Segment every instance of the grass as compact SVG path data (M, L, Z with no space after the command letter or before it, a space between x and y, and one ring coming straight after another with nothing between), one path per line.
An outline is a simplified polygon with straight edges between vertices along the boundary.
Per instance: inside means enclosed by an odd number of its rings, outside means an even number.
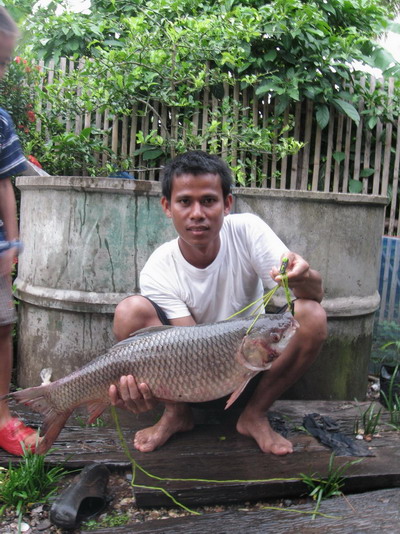
M376 432L377 427L380 421L381 414L382 412L382 408L375 412L375 403L372 402L365 411L361 413L361 422L358 417L355 422L354 429L354 434L362 434L364 437L364 439L371 438Z
M389 383L387 395L381 388L381 394L383 398L390 415L390 420L389 425L396 430L400 430L400 398L398 393L399 385L397 382L398 374L400 366L398 364L393 370Z
M83 523L82 527L86 530L97 530L100 528L109 528L126 525L130 520L130 516L127 514L122 514L119 512L113 512L115 513L109 514L100 520L96 519L87 521L88 522Z
M13 466L10 462L8 469L2 469L0 472L0 515L2 515L6 509L10 507L14 508L18 519L18 531L19 533L23 514L30 505L48 502L50 498L57 489L57 484L60 480L67 472L62 466L48 467L45 462L45 455L39 455L35 454L30 451L25 451L25 453L17 466Z
M343 495L341 490L345 482L344 473L350 466L360 462L363 460L362 458L348 462L338 467L334 467L335 454L332 453L329 460L327 477L322 477L317 474L308 475L300 472L301 481L310 489L309 496L317 502L312 514L312 520L319 514L319 509L322 501L331 497Z

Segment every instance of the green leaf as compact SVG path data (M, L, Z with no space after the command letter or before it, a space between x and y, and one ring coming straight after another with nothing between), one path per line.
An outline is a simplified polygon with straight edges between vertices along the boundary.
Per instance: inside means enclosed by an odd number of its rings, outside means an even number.
M341 162L345 159L345 155L346 156L344 152L336 152L333 154L333 158L339 163Z
M366 168L362 170L361 169L360 176L361 178L368 177L374 174L375 170L371 168Z
M147 151L143 153L143 160L146 161L152 160L156 159L163 154L163 150L161 149L154 149L152 150L147 150Z
M316 113L316 119L318 124L321 129L325 128L329 122L330 118L330 114L328 106L324 105L325 106L318 106Z
M269 50L268 52L264 54L263 59L266 61L271 61L271 62L275 60L277 56L277 54L276 50Z
M360 116L358 112L354 106L348 102L344 100L340 99L333 99L334 104L340 111L344 113L354 121L358 125L360 120Z
M362 192L363 185L362 182L358 180L350 179L349 182L349 192L351 193L355 193L357 194Z

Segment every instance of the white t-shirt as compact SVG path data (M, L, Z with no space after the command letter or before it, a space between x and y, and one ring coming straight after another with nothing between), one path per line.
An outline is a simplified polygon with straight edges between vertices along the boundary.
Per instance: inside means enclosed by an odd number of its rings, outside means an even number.
M191 315L197 323L214 322L227 319L231 315L261 297L264 292L264 287L271 288L276 286L269 273L273 266L279 267L281 256L289 250L265 222L255 215L247 213L226 216L220 233L221 246L216 259L207 267L200 270L187 262L180 251L177 238L158 247L149 258L140 274L140 284L141 294L156 302L164 311L169 319L184 317Z

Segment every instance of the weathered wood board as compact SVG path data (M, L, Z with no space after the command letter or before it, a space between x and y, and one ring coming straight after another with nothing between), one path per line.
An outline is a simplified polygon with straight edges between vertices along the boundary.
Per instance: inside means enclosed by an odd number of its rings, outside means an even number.
M91 534L123 534L127 533L144 534L202 534L210 532L217 534L263 534L267 533L286 534L374 534L378 531L388 534L397 534L400 530L400 489L388 489L368 493L349 495L345 498L339 497L323 501L320 510L321 514L312 520L311 515L315 505L311 503L293 506L286 509L262 509L258 511L246 511L245 506L240 510L212 513L196 516L149 521L124 527L90 530Z
M223 414L196 413L197 424L193 431L176 435L159 450L145 454L134 450L131 444L131 437L134 431L154 423L154 414L139 417L131 415L122 419L123 432L135 461L153 476L175 480L162 481L152 478L137 470L135 483L144 487L134 488L138 507L155 506L168 506L172 504L169 498L153 486L164 487L179 501L189 506L196 506L219 503L230 503L298 496L305 493L306 488L299 479L299 473L326 475L331 451L299 428L305 414L316 412L336 420L342 432L351 436L355 420L368 407L369 403L315 401L278 401L273 408L273 414L278 415L290 430L289 437L293 442L295 450L293 454L282 457L261 453L254 441L238 434L235 429L235 416L234 412ZM115 469L131 469L131 464L124 452L115 429L110 427L96 427L84 428L68 423L54 445L54 449L45 459L50 464L63 464L71 469L83 466L91 462L102 462ZM344 491L348 493L400 486L400 441L398 432L390 431L388 425L382 424L381 437L375 437L369 445L375 456L368 457L347 469ZM7 466L9 461L19 461L0 451L0 465ZM335 460L335 465L343 464L355 458L341 457ZM37 416L24 412L24 420L38 420ZM213 481L229 481L218 483ZM387 420L387 414L382 418Z

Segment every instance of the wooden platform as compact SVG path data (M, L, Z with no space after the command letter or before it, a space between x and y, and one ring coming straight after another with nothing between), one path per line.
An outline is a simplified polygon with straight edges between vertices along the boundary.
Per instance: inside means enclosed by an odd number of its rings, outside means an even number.
M267 533L282 534L375 534L379 532L387 534L397 534L400 530L400 492L397 488L334 498L323 502L320 510L322 515L312 519L311 514L315 506L311 503L292 507L285 509L262 509L258 511L247 511L245 506L240 510L206 514L173 519L155 520L123 527L90 530L91 534L157 534L203 534L211 532L218 534L263 534Z
M134 431L154 423L154 413L139 417L132 414L120 414L123 432L135 461L147 472L157 477L176 480L160 480L152 478L137 469L135 482L143 487L134 489L138 507L171 506L170 498L153 486L163 487L182 503L192 506L220 503L233 503L303 495L306 489L298 478L300 473L326 475L331 450L300 429L304 415L315 412L337 420L341 432L352 435L355 420L368 407L369 403L313 401L279 401L273 406L272 415L284 421L295 449L293 454L282 457L261 453L254 441L238 434L235 429L235 413L213 414L196 410L196 419L198 423L193 431L174 436L164 447L151 453L140 453L131 447L131 438ZM131 464L124 452L115 429L110 426L83 428L77 425L75 420L71 419L63 430L46 460L50 464L63 464L70 469L84 466L92 461L106 464L110 469L131 470ZM364 458L362 462L352 466L346 472L345 493L353 493L400 486L400 435L382 422L380 437L375 437L369 445L374 456ZM39 423L39 417L24 410L17 409L26 422ZM0 465L6 466L19 460L0 451ZM342 457L336 459L336 465L348 462L354 458ZM387 413L382 421L387 420Z

